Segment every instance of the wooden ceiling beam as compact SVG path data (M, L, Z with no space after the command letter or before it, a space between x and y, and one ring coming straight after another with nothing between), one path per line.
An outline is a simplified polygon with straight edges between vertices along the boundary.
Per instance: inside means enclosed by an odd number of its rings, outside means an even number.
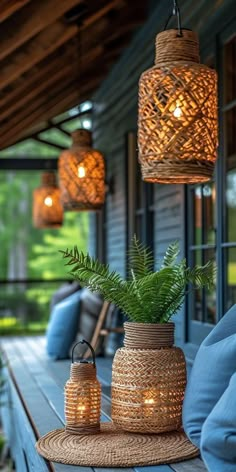
M53 23L59 18L64 15L65 12L82 2L82 0L40 0L40 2L31 2L23 8L21 10L15 18L10 18L6 21L4 23L1 28L1 37L0 60L1 60L10 55L13 51L21 46L36 35L41 31Z
M63 113L69 109L75 106L77 98L77 92L70 92L65 98L58 101L53 105L48 108L47 111L39 109L30 117L28 117L28 122L24 121L24 127L28 127L29 133L31 128L29 129L30 124L35 125L35 123L42 121L46 121L48 118L52 118L57 115ZM85 101L89 96L94 87L96 87L101 80L101 77L97 77L89 83L87 83L85 87L81 90L82 96ZM11 141L7 142L1 142L1 148L5 148L16 143L16 141L20 142L24 139L26 139L25 134L22 134L22 130L17 136L13 134L11 137ZM28 140L31 136L27 134L27 138ZM29 123L29 118L31 119Z
M64 87L65 81L77 81L77 89L79 89L79 79L77 76L77 64L72 63L72 64L60 68L55 75L50 74L44 82L42 81L29 92L22 94L15 98L11 104L8 103L4 110L2 108L0 115L0 123L2 128L6 129L8 122L4 127L4 121L1 125L2 120L6 120L6 118L11 117L7 120L13 127L17 120L22 119L22 108L23 110L23 115L29 107L35 107L34 104L38 103L38 99L43 100L45 96L55 93L55 87L59 88ZM93 69L98 64L98 60L95 65L95 60L101 57L103 50L102 46L98 46L87 53L83 60L84 65L83 76L80 77L80 80L88 74L92 75ZM79 100L79 90L78 93L78 102Z
M34 100L29 102L30 103L25 103L25 105L19 112L15 114L4 124L0 126L0 139L6 133L10 130L15 128L15 126L19 125L26 116L30 116L34 111L44 103L52 99L59 94L62 93L65 88L71 86L72 83L75 91L77 88L74 79L69 76L62 82L57 83L51 91L47 93L42 93L37 96ZM78 90L77 93L78 95Z
M111 0L108 4L96 11L83 21L83 23L79 28L75 25L67 25L58 20L55 24L49 26L18 50L0 63L1 68L0 83L0 90L10 84L20 76L46 57L53 53L54 51L67 42L77 34L78 30L82 31L94 24L97 20L108 13L112 9L121 3L121 0Z
M5 89L3 91L2 98L0 98L0 106L1 112L5 108L11 107L12 104L18 101L19 97L25 96L31 91L36 88L44 82L45 82L49 75L50 76L57 73L62 67L61 58L55 57L50 61L46 60L46 61L41 62L39 67L32 70L28 76L24 76L24 80L14 82L14 86L11 91L4 93ZM72 55L63 54L63 65L67 66L68 63L71 63L72 59ZM1 119L1 113L0 117Z
M78 29L76 25L72 25L68 26L59 21L57 21L53 26L49 26L42 32L37 35L34 40L27 43L25 47L20 49L14 54L0 63L1 68L0 83L0 89L4 88L45 58L51 54L57 49L72 38L78 33Z
M28 139L30 130L37 122L46 121L66 111L71 107L75 106L78 100L78 91L74 89L73 85L70 89L67 85L64 90L64 95L62 95L62 91L50 100L46 99L44 103L33 112L33 111L23 119L16 124L13 128L9 128L6 133L1 133L0 146L2 149L14 144L19 138L25 139L26 133L21 131L27 129L27 137ZM100 73L84 84L80 90L81 99L85 100L102 79L103 75Z
M59 82L69 75L74 76L75 66L69 64L62 67L55 68L51 70L52 73L46 75L46 79L37 81L34 88L31 88L31 90L25 93L19 93L17 97L9 103L1 110L0 115L0 122L4 120L10 116L14 114L23 107L29 103L31 103L34 98L44 91L50 90L50 86L53 90L54 85Z
M73 44L65 50L59 58L57 57L53 60L44 64L42 62L40 68L34 72L19 85L16 82L15 86L11 92L4 94L2 99L0 99L0 108L5 104L5 107L1 109L0 119L2 120L8 117L14 111L24 105L25 101L28 101L34 98L41 91L51 86L62 77L66 74L64 71L66 64L71 63L76 60L75 54L73 50L74 44ZM124 36L130 29L139 24L143 18L143 7L135 10L135 12L131 14L130 9L124 11L122 15L118 15L109 27L109 19L107 18L102 20L103 28L97 31L95 24L93 30L93 34L83 38L84 50L88 51L90 46L99 43L107 45L119 36ZM84 68L84 63L87 59L82 57L81 60L82 67ZM75 66L74 74L76 74L76 70L77 64ZM99 20L98 25L102 24ZM121 21L123 18L123 24Z
M20 9L30 1L31 0L2 0L1 2L0 19L0 23L1 23L7 19L8 17L12 15Z

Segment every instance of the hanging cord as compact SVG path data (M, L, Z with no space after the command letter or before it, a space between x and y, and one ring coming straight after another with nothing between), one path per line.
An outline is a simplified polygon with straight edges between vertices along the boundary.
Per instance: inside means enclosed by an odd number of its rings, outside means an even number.
M177 17L178 35L178 36L182 36L182 32L181 17L180 10L178 5L177 0L173 0L173 9L168 18L166 22L164 27L164 31L165 31L173 15Z
M77 72L77 77L78 95L78 111L80 111L80 84L81 86L80 82L82 75L82 40L81 29L82 23L80 22L77 23L78 28L77 43L77 63L78 67Z

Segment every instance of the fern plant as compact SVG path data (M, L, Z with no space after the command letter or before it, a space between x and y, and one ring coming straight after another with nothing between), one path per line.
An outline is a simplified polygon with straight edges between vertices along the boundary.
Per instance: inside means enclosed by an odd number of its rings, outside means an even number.
M116 271L110 271L109 265L104 265L89 255L78 251L77 246L72 250L61 251L67 265L71 267L69 273L83 285L88 287L92 291L100 292L104 299L113 303L125 313L130 321L145 323L166 323L179 310L183 303L188 285L192 285L192 288L211 287L214 279L214 267L211 261L203 266L187 267L186 260L177 261L179 253L179 246L176 241L168 247L159 270L153 271L154 260L152 252L138 241L134 235L129 251L129 275L128 280L124 280Z

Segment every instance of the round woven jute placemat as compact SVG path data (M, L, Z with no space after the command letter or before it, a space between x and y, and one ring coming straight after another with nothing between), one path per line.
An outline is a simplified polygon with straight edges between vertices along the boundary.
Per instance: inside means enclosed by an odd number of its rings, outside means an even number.
M176 431L168 433L158 434L141 434L124 432L118 429L111 423L101 423L101 430L100 434L74 435L66 433L64 429L59 429L52 431L40 438L36 444L36 449L42 456L51 461L74 465L100 467L127 467L171 463L193 458L198 456L199 452L197 448L191 444L184 433Z

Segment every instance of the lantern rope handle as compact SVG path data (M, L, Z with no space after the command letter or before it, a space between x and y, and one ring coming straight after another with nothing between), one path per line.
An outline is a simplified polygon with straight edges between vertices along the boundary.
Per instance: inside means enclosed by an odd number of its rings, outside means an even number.
M177 0L173 0L173 9L166 22L164 27L164 31L165 31L167 27L172 16L176 16L177 17L178 33L179 36L182 36L182 32L181 17L180 11Z
M90 343L83 339L83 340L78 342L73 346L72 353L72 363L74 363L74 351L76 347L77 346L79 345L77 344L86 344L89 348L91 350L93 362L92 362L94 367L96 367L95 356L95 352L93 348ZM81 361L84 362L88 362L86 361Z

